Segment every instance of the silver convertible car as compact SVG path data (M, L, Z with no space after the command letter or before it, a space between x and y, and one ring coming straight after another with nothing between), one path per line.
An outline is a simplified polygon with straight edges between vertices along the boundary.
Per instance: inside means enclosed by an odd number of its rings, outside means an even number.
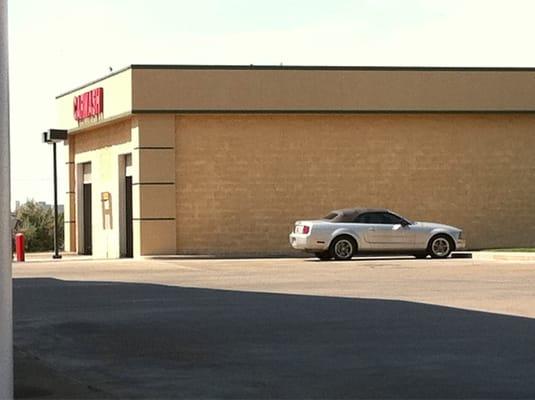
M333 258L337 260L348 260L358 253L389 253L413 255L418 258L424 258L429 255L434 258L446 258L455 250L461 250L465 248L465 240L461 229L443 224L424 222L414 222L386 209L376 209L354 208L333 211L323 219L315 220L297 221L289 239L293 248L313 253L320 259L325 260Z

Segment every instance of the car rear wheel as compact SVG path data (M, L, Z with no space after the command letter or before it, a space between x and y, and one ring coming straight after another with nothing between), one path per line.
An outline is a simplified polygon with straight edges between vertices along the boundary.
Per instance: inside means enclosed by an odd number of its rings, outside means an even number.
M452 240L448 236L444 235L437 235L430 240L429 244L428 251L432 258L446 258L450 255L453 250L454 246Z
M325 251L323 252L316 252L315 255L318 258L322 261L327 261L331 259L332 257L329 251Z
M350 260L355 254L357 250L357 245L354 239L348 236L340 236L335 239L332 243L330 247L330 255L337 260Z

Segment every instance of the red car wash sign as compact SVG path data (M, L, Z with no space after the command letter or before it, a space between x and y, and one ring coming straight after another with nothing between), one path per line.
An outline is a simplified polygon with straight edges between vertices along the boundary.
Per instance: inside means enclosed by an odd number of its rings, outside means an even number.
M93 117L97 117L103 113L103 88L97 88L90 91L84 93L78 96L74 97L73 108L73 114L75 119L79 122L88 118Z

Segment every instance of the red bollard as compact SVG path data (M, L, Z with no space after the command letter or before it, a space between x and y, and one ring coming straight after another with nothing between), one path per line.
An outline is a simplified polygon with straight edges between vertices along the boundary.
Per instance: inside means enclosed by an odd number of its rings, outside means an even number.
M17 261L20 262L24 262L25 260L24 239L24 235L21 233L17 233L15 236L16 253Z

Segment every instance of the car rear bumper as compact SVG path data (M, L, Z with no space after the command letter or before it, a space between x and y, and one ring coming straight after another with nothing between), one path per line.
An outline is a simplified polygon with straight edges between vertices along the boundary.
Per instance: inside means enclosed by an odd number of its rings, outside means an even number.
M289 237L289 241L291 245L294 249L307 251L312 252L322 251L327 250L328 244L320 241L319 243L310 235L301 234L295 233L290 233Z

